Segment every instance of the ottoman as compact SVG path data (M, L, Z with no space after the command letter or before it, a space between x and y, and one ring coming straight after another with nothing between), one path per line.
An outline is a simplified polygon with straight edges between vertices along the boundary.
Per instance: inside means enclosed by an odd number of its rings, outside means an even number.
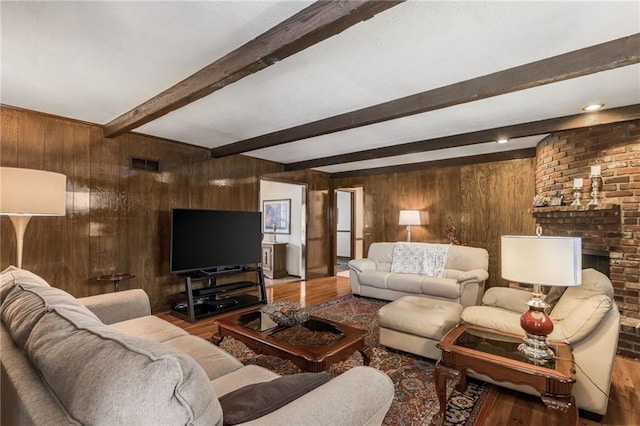
M452 329L459 323L463 306L456 303L415 296L404 296L382 307L378 312L379 332L379 341L381 345L433 359L439 359L441 354L436 345L448 331Z

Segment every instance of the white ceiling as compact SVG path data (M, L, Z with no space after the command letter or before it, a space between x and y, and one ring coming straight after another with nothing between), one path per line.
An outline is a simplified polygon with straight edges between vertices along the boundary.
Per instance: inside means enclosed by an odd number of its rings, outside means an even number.
M173 112L137 128L138 132L211 148L317 120L503 70L640 32L640 1L615 2L463 2L410 1L391 8L332 37ZM1 2L1 103L104 125L310 5L311 1L263 1L19 2ZM398 119L249 152L251 156L287 163L580 113L581 106L594 101L604 102L608 109L640 102L640 65L633 65ZM487 143L451 149L320 167L330 173L472 155L534 146L545 135L517 139L508 144Z

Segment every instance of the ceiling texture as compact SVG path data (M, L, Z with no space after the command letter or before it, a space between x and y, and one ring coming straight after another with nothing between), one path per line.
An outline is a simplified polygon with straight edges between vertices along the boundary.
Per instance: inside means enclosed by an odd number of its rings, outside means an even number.
M285 170L317 169L338 177L533 156L536 144L550 132L640 118L640 1L543 2L443 1L126 1L1 1L1 103L103 125L106 138L132 131L210 148L212 158L242 154L285 164ZM585 114L580 108L594 102L606 104L602 110ZM496 144L498 138L509 138L509 143Z

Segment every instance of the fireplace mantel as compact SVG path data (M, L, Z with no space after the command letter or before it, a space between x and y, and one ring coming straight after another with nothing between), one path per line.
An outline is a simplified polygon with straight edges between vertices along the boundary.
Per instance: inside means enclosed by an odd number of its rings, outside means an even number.
M621 247L622 229L621 206L617 204L603 204L599 206L549 206L532 208L531 213L537 224L542 227L544 235L557 236L580 237L582 241L583 254L594 255L604 255L609 257L613 265L617 264L623 256Z
M535 207L530 211L534 218L539 217L548 217L546 213L563 213L572 216L578 216L574 213L584 213L584 216L602 216L602 212L617 212L618 216L620 213L620 204L603 204L599 206L589 206L585 205L581 206L553 206Z

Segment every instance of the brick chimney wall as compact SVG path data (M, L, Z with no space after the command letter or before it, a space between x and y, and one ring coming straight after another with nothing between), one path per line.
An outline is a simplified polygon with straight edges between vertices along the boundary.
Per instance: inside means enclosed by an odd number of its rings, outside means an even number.
M640 359L640 120L619 124L599 126L552 134L537 145L536 178L536 192L548 199L562 195L565 205L534 208L533 215L542 226L546 235L582 236L584 249L608 252L610 256L610 277L614 287L616 303L623 317L618 350L619 354ZM591 186L590 169L591 165L600 165L602 177L601 206L586 206L591 199ZM573 200L573 178L583 178L584 184L581 194L583 207L568 206Z

